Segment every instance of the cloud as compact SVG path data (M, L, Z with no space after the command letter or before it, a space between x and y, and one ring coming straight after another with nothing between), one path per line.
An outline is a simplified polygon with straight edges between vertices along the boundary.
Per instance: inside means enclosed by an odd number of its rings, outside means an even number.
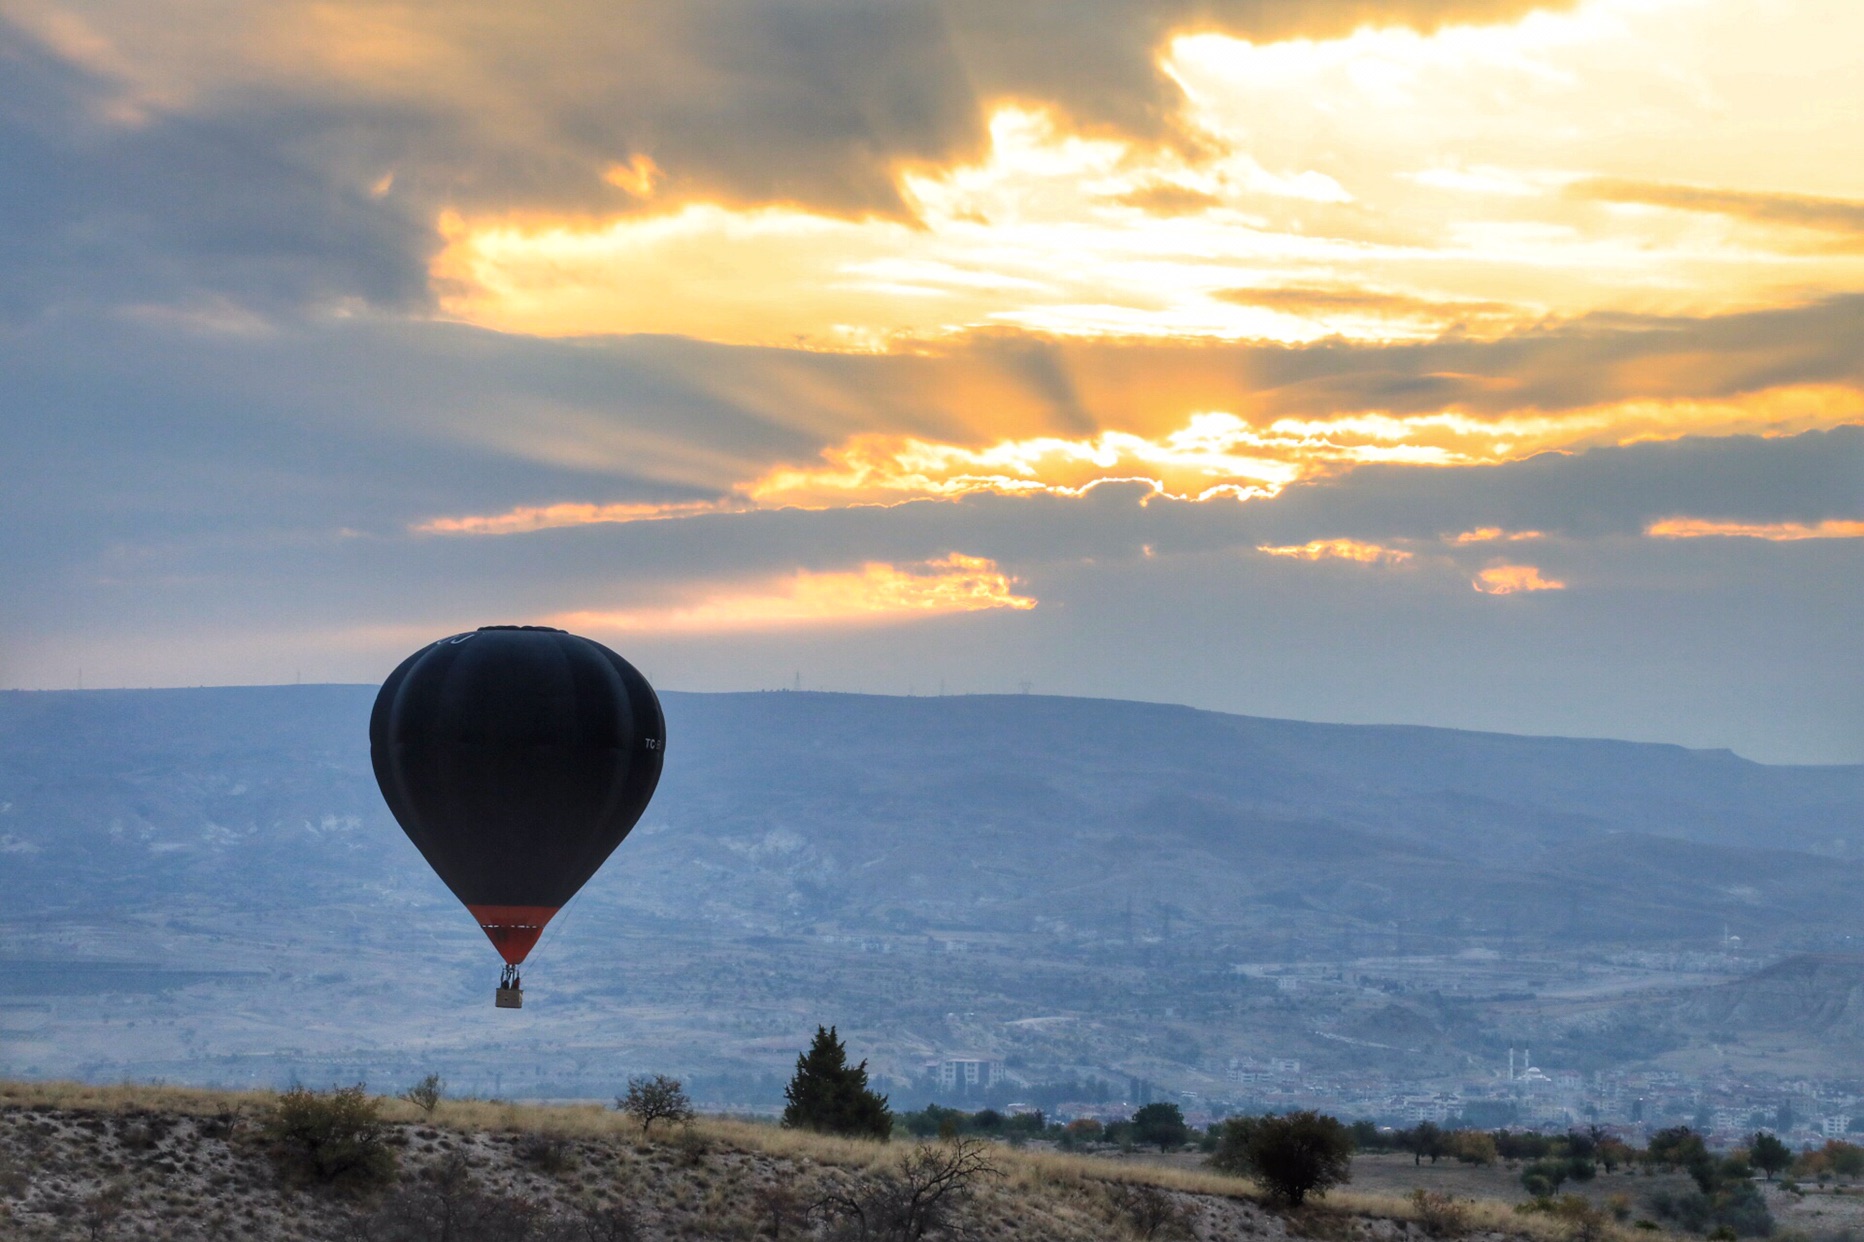
M1523 531L1508 531L1498 527L1483 527L1444 537L1444 542L1454 546L1464 546L1481 543L1529 541L1546 538L1543 532L1531 530Z
M1492 595L1504 595L1565 589L1565 582L1544 577L1539 569L1533 565L1510 564L1495 564L1482 569L1476 576L1472 585L1477 592Z
M1411 559L1411 552L1347 538L1313 540L1305 544L1282 546L1259 545L1256 550L1267 555L1292 559L1314 561L1339 559L1362 564L1399 564Z
M1801 211L1833 201L1829 132L1850 107L1847 79L1832 78L1811 121L1743 65L1800 65L1845 33L1794 20L1758 40L1718 5L1709 14L1610 0L1547 7L1514 0L1109 0L1005 6L938 0L588 5L387 7L357 3L12 0L1 32L28 71L10 75L0 118L25 279L5 282L17 301L38 309L60 298L158 304L211 330L246 311L428 314L436 297L449 314L504 331L562 334L673 332L720 341L858 351L912 348L956 334L1013 327L1054 336L1299 341L1491 336L1600 311L1700 314L1856 289L1864 272L1846 256L1755 253L1649 213L1603 211L1551 190L1561 178L1644 179L1752 165ZM1457 171L1547 191L1483 197L1443 188Z
M1794 542L1803 540L1864 538L1864 520L1828 519L1814 523L1796 522L1745 522L1670 516L1650 524L1645 531L1650 537L1672 539L1711 538L1747 538L1778 542Z
M519 506L503 513L434 517L414 525L423 534L506 535L559 526L659 520L788 507L811 509L896 504L919 499L951 500L978 493L1079 498L1106 484L1133 484L1160 498L1193 502L1240 501L1275 497L1290 485L1371 464L1435 467L1490 465L1595 446L1746 432L1787 433L1864 415L1864 397L1852 389L1771 390L1725 401L1638 400L1551 414L1529 412L1482 416L1459 411L1398 415L1379 411L1269 420L1257 426L1228 411L1196 413L1180 428L1150 436L1111 430L1084 437L1042 436L972 447L880 433L863 433L823 450L818 464L782 465L731 485L729 495L716 500L651 503L566 502ZM1501 530L1458 535L1456 542L1503 538ZM1536 538L1533 530L1509 538Z
M1818 196L1754 192L1632 180L1590 179L1574 183L1567 191L1576 197L1598 201L1652 205L1686 211L1719 214L1753 222L1864 235L1864 201Z
M339 102L322 109L241 111L209 116L179 114L126 102L115 84L50 52L0 20L0 165L8 169L0 197L0 314L15 320L91 305L153 308L208 334L265 329L271 315L350 310L362 305L417 312L429 305L427 261L436 241L428 223L371 194L367 185L334 179L305 148L317 133L344 123Z
M800 571L783 580L731 587L690 603L643 608L571 611L551 618L552 624L599 633L650 633L656 635L766 630L792 627L883 623L998 609L1025 610L1037 607L1036 599L1014 593L1014 581L991 559L954 553L934 560L904 566L872 561L856 571L832 572Z
M1244 306L1253 306L1315 319L1334 320L1343 317L1417 320L1438 327L1447 324L1472 325L1488 319L1516 327L1521 321L1521 307L1493 301L1448 301L1350 286L1332 288L1290 285L1219 290L1212 297Z
M737 511L734 507L716 501L679 501L659 503L563 503L541 506L520 506L501 514L435 518L413 525L414 533L450 535L503 535L525 533L558 527L671 519Z
M150 112L327 111L340 102L359 115L306 138L336 166L342 145L396 170L396 190L427 202L589 212L616 205L602 174L641 155L666 172L663 192L735 202L805 202L837 214L899 211L898 168L970 159L981 146L987 107L1006 99L1051 102L1086 126L1158 140L1178 132L1181 90L1156 64L1161 45L1179 29L1219 29L1261 39L1339 35L1368 20L1433 28L1446 20L1505 20L1530 9L1529 0L1052 0L1010 6L967 0L780 0L752 6L721 0L670 5L638 0L602 5L556 0L518 10L480 0L440 6L396 7L294 0L259 7L215 1L67 5L54 0L20 0L6 13L43 46L109 82L124 106Z

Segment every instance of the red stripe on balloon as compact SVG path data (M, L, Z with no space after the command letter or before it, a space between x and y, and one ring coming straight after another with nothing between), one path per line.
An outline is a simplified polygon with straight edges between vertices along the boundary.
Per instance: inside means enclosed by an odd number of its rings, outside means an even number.
M523 962L549 921L558 911L558 907L483 905L468 905L469 910L507 963L515 966Z

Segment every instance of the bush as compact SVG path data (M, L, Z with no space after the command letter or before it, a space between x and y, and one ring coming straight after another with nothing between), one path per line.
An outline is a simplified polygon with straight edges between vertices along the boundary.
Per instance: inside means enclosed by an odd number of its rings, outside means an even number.
M830 1223L834 1235L864 1242L915 1242L929 1234L949 1231L956 1215L982 1179L999 1175L987 1157L988 1143L975 1139L960 1139L951 1143L922 1144L896 1166L868 1176L850 1188L832 1190L815 1203L810 1211Z
M443 1097L445 1085L444 1080L436 1073L429 1073L418 1082L401 1093L399 1098L418 1107L426 1117L430 1117Z
M1660 1218L1673 1220L1687 1230L1700 1233L1726 1229L1730 1237L1763 1237L1772 1234L1773 1222L1760 1189L1749 1182L1741 1182L1713 1195L1697 1192L1675 1195L1660 1193L1651 1198L1652 1208Z
M1322 1195L1331 1187L1349 1181L1354 1147L1351 1132L1335 1118L1309 1110L1278 1117L1234 1118L1225 1121L1217 1150L1207 1163L1221 1171L1253 1176L1273 1198L1292 1206L1300 1206L1309 1194Z
M279 1096L265 1122L263 1132L270 1145L273 1158L287 1182L314 1183L361 1193L389 1184L396 1176L396 1161L379 1116L379 1102L367 1095L362 1084L319 1093L296 1087Z
M1168 1191L1156 1185L1115 1182L1107 1187L1109 1202L1135 1235L1146 1242L1156 1239L1184 1238L1194 1236L1190 1226L1190 1212Z
M521 1162L538 1171L555 1176L570 1171L581 1162L575 1146L571 1141L559 1135L533 1133L523 1136L518 1142L515 1154Z
M1525 1166L1520 1175L1521 1184L1526 1191L1537 1198L1548 1196L1556 1192L1571 1174L1571 1163L1564 1159L1541 1159Z
M1469 1214L1467 1204L1446 1193L1419 1188L1413 1191L1410 1197L1419 1222L1427 1234L1435 1238L1457 1238L1469 1231Z

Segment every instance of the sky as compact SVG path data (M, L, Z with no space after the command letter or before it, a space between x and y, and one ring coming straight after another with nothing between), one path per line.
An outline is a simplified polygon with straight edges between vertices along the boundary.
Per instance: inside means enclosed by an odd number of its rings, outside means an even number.
M1628 738L1731 749L1762 762L1864 762L1864 7L1853 0L694 0L690 3L0 0L0 687L43 688L378 680L423 642L486 623L558 624L610 644L666 689L1071 694L1167 701L1258 715Z

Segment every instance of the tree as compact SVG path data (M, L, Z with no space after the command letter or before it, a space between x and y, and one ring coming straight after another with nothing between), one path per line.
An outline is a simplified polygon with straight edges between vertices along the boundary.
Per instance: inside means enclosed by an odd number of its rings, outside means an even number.
M1335 1118L1306 1110L1279 1117L1232 1118L1225 1122L1218 1149L1208 1163L1222 1171L1253 1176L1272 1197L1295 1207L1302 1204L1308 1194L1322 1195L1333 1186L1350 1180L1354 1144L1350 1130Z
M1131 1118L1133 1138L1138 1142L1158 1145L1162 1152L1181 1146L1188 1141L1190 1132L1177 1105L1169 1102L1155 1102L1141 1107Z
M1492 1165L1498 1160L1498 1153L1494 1138L1486 1132L1475 1130L1458 1130L1450 1133L1446 1138L1446 1150L1460 1163L1481 1166Z
M1760 1131L1751 1136L1748 1144L1750 1164L1764 1171L1768 1181L1772 1181L1775 1174L1791 1165L1794 1155L1784 1142L1771 1133Z
M639 1121L645 1137L656 1120L689 1121L694 1115L694 1111L680 1081L658 1073L650 1078L630 1077L626 1095L617 1098L616 1107Z
M1828 1140L1822 1150L1828 1158L1833 1172L1847 1178L1854 1178L1864 1173L1864 1148L1839 1140Z
M1401 1149L1411 1152L1414 1156L1414 1165L1421 1164L1423 1158L1428 1158L1434 1165L1446 1152L1445 1137L1440 1128L1432 1122L1424 1121L1411 1129L1399 1132L1395 1137Z
M891 1134L893 1119L886 1097L869 1089L865 1060L851 1068L847 1063L846 1051L834 1028L819 1028L809 1050L799 1056L795 1072L785 1091L786 1105L782 1118L783 1126L857 1137L870 1137L885 1142Z

